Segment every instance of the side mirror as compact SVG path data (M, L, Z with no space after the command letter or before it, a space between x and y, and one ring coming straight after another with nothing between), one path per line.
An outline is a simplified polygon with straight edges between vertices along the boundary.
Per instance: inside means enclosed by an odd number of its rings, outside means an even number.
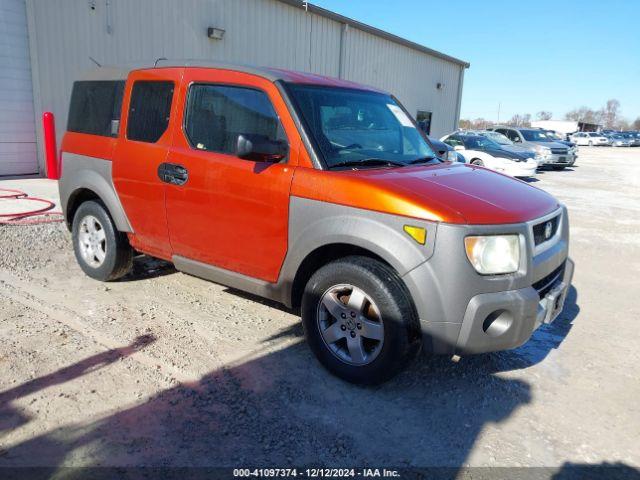
M458 161L458 157L456 152L454 150L450 150L446 152L445 160L452 162L456 162Z
M278 162L287 156L289 151L289 145L284 141L280 140L274 141L263 135L251 134L239 134L236 145L236 155L240 158L257 162L270 162L274 163Z
M454 151L464 151L465 149L465 147L461 145L459 145L454 147Z
M515 137L511 140L513 140L513 142L518 143L522 142L521 141L520 137Z

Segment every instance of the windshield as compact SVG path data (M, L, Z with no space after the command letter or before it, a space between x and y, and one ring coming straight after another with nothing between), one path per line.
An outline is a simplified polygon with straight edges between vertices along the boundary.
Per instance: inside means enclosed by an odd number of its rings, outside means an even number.
M466 149L473 150L480 150L490 148L499 148L498 144L492 140L488 138L480 136L475 136L471 137L462 137L463 142Z
M544 142L550 142L553 140L547 136L544 132L536 130L520 130L522 135L527 141Z
M416 128L410 118L391 96L381 93L332 87L288 84L288 88L300 113L328 168L344 164L376 159L402 164L406 164L437 156Z
M481 135L488 138L492 140L500 145L513 145L513 142L504 135L500 133L496 132L481 132L480 135Z

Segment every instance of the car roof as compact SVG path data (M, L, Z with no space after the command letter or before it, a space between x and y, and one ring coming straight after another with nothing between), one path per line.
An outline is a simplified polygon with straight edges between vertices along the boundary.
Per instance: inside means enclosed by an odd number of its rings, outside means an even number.
M166 68L203 68L234 71L258 76L273 82L280 81L291 83L356 89L384 93L384 91L371 86L365 85L350 81L311 73L277 68L201 60L177 60L159 59L154 62L139 63L114 66L103 66L90 70L83 75L79 80L125 80L132 71L145 70L152 70Z

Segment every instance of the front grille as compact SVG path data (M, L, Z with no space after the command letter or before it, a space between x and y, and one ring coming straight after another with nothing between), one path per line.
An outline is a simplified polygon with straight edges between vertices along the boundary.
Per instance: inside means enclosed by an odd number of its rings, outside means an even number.
M534 242L536 246L537 246L553 237L557 232L559 227L560 221L560 215L553 218L535 225L533 226ZM551 224L550 229L550 234L546 225Z
M566 148L552 148L551 150L552 154L561 155L565 155L568 153L568 149Z
M541 300L556 286L561 282L564 274L565 266L565 261L561 265L548 275L536 282L532 286L538 293Z

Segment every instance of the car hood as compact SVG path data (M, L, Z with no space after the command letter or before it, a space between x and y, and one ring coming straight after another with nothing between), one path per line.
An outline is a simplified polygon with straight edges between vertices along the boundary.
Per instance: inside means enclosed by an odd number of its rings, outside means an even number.
M533 157L535 155L530 150L526 149L519 151L515 151L504 148L488 148L483 150L484 152L489 154L497 158L504 158L514 160L522 160Z
M534 149L529 147L513 144L515 145L501 145L501 149L504 150L511 152L518 153L531 154L530 156L536 155L535 154L535 150L532 150Z
M526 183L481 167L448 162L437 165L333 172L298 169L292 190L293 195L375 211L449 223L468 224L502 224L519 223L535 219L550 213L559 207L558 201L551 195Z
M568 146L562 143L556 142L548 142L532 141L528 141L528 143L536 145L538 145L550 148L568 148Z

